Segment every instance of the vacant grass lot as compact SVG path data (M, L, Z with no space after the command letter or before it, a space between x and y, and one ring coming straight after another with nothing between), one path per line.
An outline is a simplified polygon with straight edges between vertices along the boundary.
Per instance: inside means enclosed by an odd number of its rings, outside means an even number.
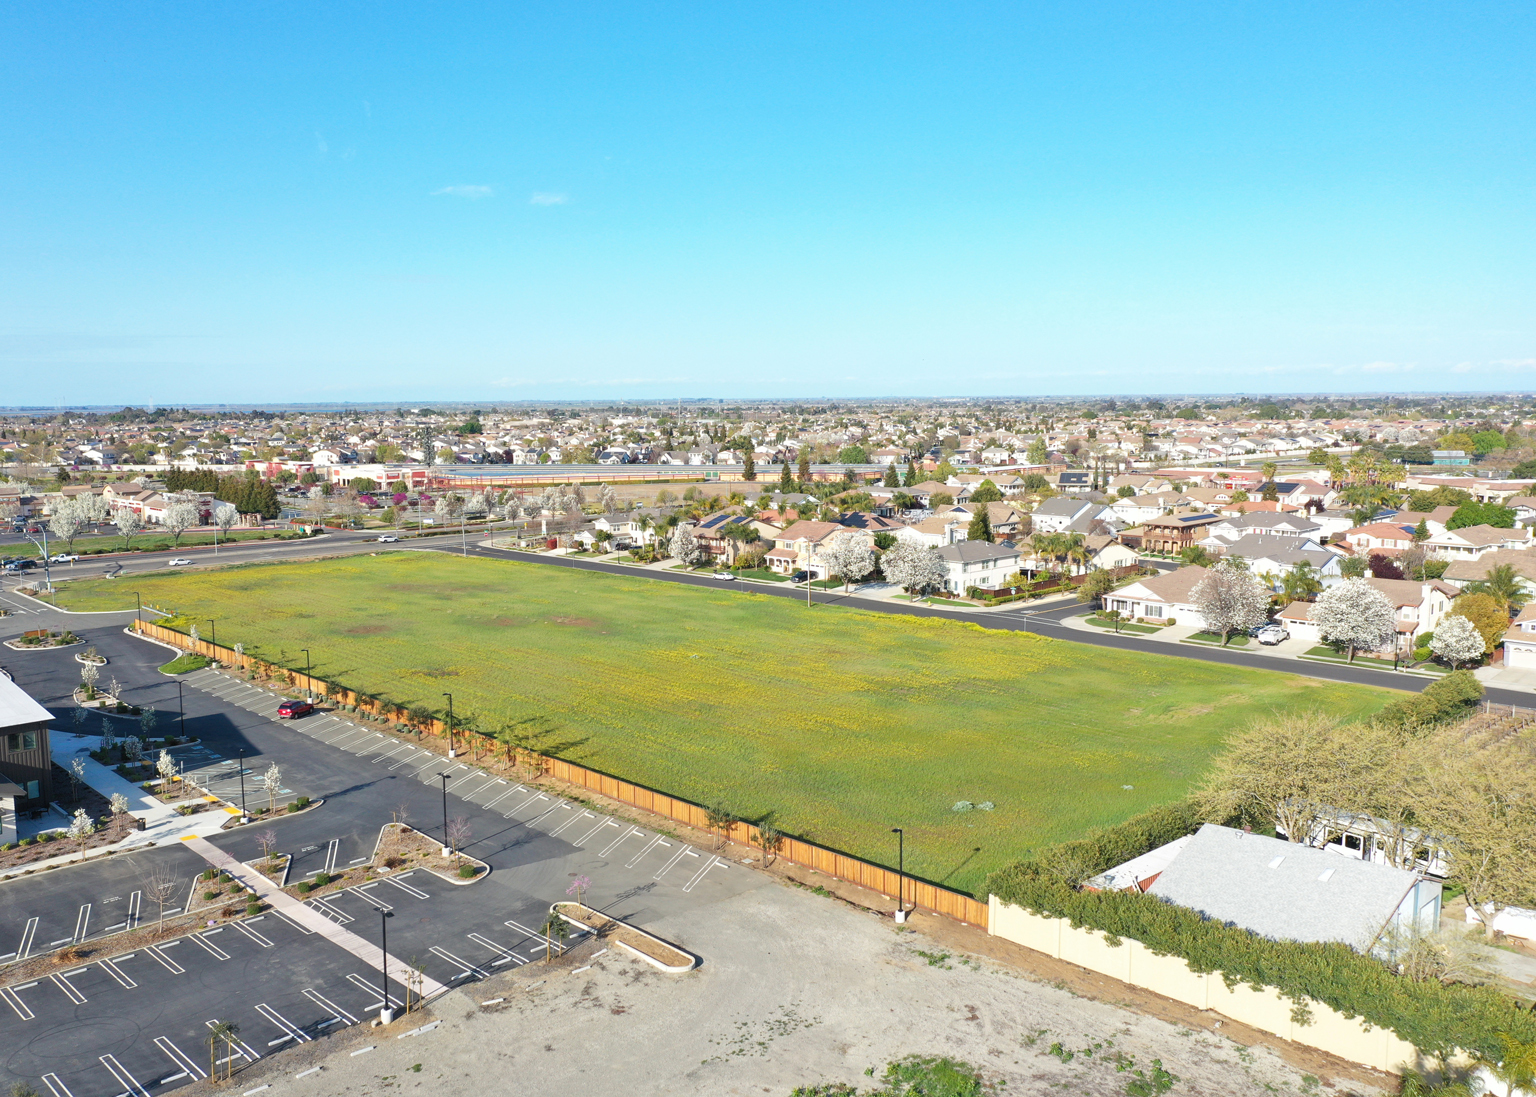
M441 708L444 689L483 729L530 717L548 724L547 748L567 758L702 803L723 799L746 818L773 812L782 830L894 865L894 826L905 826L908 868L934 881L973 892L989 871L1036 847L1112 822L1185 792L1229 729L1280 708L1326 709L1346 717L1373 711L1389 697L1384 691L1141 653L1125 653L957 623L802 604L734 589L703 590L642 578L432 554L396 553L367 558L134 577L145 601L196 617L217 617L221 642L243 641L248 652L303 667L298 648L311 648L318 674L393 700ZM132 595L104 579L63 584L61 601L74 610L132 607ZM993 810L953 811L959 801L994 804Z

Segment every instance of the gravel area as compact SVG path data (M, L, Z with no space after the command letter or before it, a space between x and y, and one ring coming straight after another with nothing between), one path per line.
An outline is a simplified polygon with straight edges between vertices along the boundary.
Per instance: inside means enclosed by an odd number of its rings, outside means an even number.
M1150 1074L1156 1058L1177 1078L1172 1094L1374 1094L1380 1091L1344 1070L1318 1079L1290 1066L1268 1047L1247 1048L1209 1030L1191 1028L1076 994L1064 984L1039 981L993 959L951 951L924 933L900 930L886 919L781 883L749 891L714 906L644 927L703 956L700 969L673 977L593 941L551 965L537 962L456 992L384 1029L362 1026L278 1056L239 1074L233 1089L245 1092L265 1082L284 1093L368 1095L410 1093L483 1097L489 1079L501 1079L508 1091L620 1097L686 1093L787 1095L794 1086L820 1080L872 1085L866 1070L911 1053L952 1055L982 1066L1012 1094L1124 1095L1137 1070ZM436 1028L397 1039L436 1020Z

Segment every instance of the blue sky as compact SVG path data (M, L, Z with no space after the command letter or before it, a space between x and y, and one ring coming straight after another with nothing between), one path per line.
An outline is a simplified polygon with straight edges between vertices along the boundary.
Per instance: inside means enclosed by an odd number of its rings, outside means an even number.
M1516 4L1050 5L71 4L48 0L0 8L0 405L125 402L835 396L1536 389L1536 7Z

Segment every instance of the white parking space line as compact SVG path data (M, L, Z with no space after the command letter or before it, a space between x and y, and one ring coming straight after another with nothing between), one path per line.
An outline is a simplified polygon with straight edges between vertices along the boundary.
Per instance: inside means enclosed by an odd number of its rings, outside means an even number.
M262 947L274 947L272 942L260 933L241 922L238 921L231 923L234 928L256 942Z
M254 1007L257 1012L287 1033L283 1039L293 1039L299 1042L310 1042L311 1038L285 1019L274 1009L265 1003L259 1003ZM267 1046L272 1046L280 1041L273 1041Z
M665 846L670 848L670 843L666 842L660 834L656 834L652 839L639 853L626 864L625 868L632 868L654 848L658 845Z
M347 976L347 980L372 995L379 994L379 987L364 980L361 976L354 973ZM394 1005L400 1005L399 1001L390 993L387 1004ZM378 1007L371 1005L366 1008L370 1011ZM379 1006L386 1004L380 1001Z
M105 959L99 962L98 966L105 971L125 989L134 989L139 985L125 973L121 971L113 960Z
M472 964L437 946L430 946L428 951L458 966L462 971L455 979L461 978L465 974L472 973L482 978L486 977L488 973L484 969Z
M504 814L504 818L510 818L523 808L536 801L542 799L546 800L550 798L545 794L541 792L536 792L522 803L512 809Z
M527 963L524 959L516 955L509 949L477 933L465 934L469 940L498 954L498 959L492 961L492 967L508 962L514 961L519 964Z
M23 1020L29 1020L34 1019L35 1015L15 991L15 988L8 987L0 990L0 996L17 1014Z
M584 844L595 836L607 826L619 827L621 824L615 820L604 818L599 824L584 834L580 837L573 840L573 844L580 846Z
M571 806L562 801L555 803L543 812L527 820L523 821L523 825L531 827L541 822L557 810L561 809L572 810Z
M583 810L562 823L554 830L550 832L550 836L557 836L568 827L582 819L598 818L593 812Z
M339 1019L345 1019L348 1024L357 1024L357 1018L351 1014L337 1006L313 989L305 989L303 992L305 996L323 1008L330 1011Z
M623 842L629 838L635 836L643 836L644 832L639 828L631 825L629 829L598 853L600 857L606 857L613 850Z
M83 904L77 916L77 924L72 941L76 943L84 940L88 932L92 903Z
M274 910L273 912L284 921L302 933L308 935L313 934L315 930L290 917L281 911Z
M350 890L356 891L371 905L377 909L385 911L391 911L395 908L378 896L374 891L378 887L379 881L368 884L362 885Z
M729 868L729 864L717 856L712 856L705 865L701 867L683 888L683 892L691 892L695 885L699 883L710 870L716 867Z
M27 922L16 954L18 959L24 959L28 958L33 944L38 923L38 917L33 917Z
M465 800L473 801L474 797L498 785L504 785L507 783L503 779L492 777L471 791L461 794ZM487 776L484 773L479 776Z
M307 900L307 904L334 921L339 925L344 925L355 920L352 916L341 910L331 906L326 899L317 897Z
M155 1037L153 1042L176 1066L180 1067L183 1073L162 1079L160 1085L179 1080L183 1077L191 1077L194 1081L205 1079L208 1075L199 1068L193 1060L186 1055L173 1043L167 1037Z
M524 786L518 785L509 788L482 806L485 809L489 809L501 800L520 791L525 791Z
M404 877L387 877L382 882L387 883L406 892L416 898L421 899L427 899L431 897L429 894L416 888L412 885L404 883Z
M462 777L451 780L446 788L450 794L463 795L461 790L464 785L474 780L483 778L487 775L477 770L472 770Z
M142 902L142 892L137 890L131 893L127 910L126 928L131 929L137 928L140 922Z
M335 873L335 868L336 858L339 846L339 839L332 839L329 843L327 850L324 872L329 875Z
M52 1072L42 1075L41 1080L49 1088L51 1097L75 1097L72 1093L56 1074Z
M202 934L190 934L189 939L200 946L211 955L215 956L218 960L227 960L231 957L215 944L206 940Z
M144 1088L117 1060L113 1055L108 1054L99 1057L100 1061L119 1083L128 1087L128 1095L136 1094L140 1097L149 1097L148 1093Z
M57 973L49 976L50 980L69 998L72 1003L78 1005L83 1004L88 1000L70 983L66 973ZM80 969L68 974L77 974Z
M699 856L698 853L687 846L683 846L668 860L661 870L656 873L652 880L660 880L662 876L672 868L685 856Z
M145 951L173 974L184 974L185 970L161 950L161 946L150 946Z
M399 759L388 768L390 772L408 765L414 765L420 761L420 756L436 757L431 752L412 747L407 747L411 753Z

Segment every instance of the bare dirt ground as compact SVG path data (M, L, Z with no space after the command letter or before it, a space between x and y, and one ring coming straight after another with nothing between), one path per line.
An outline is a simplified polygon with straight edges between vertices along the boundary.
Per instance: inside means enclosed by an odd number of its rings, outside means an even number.
M275 1091L332 1095L531 1093L579 1093L586 1097L631 1097L654 1094L787 1094L797 1085L826 1080L872 1086L866 1070L911 1053L950 1055L978 1064L1010 1094L1124 1095L1139 1070L1150 1076L1155 1058L1178 1079L1168 1092L1178 1095L1293 1094L1378 1094L1369 1074L1318 1058L1320 1075L1289 1064L1270 1047L1247 1047L1212 1029L1216 1017L1196 1014L1187 1025L1085 996L1066 981L1048 982L994 958L784 882L754 889L717 905L645 927L705 958L699 970L671 977L593 942L552 965L535 963L441 998L433 1006L382 1029L363 1026L262 1062L237 1076L233 1088L243 1092L269 1082ZM435 1020L439 1026L413 1036L399 1037Z

